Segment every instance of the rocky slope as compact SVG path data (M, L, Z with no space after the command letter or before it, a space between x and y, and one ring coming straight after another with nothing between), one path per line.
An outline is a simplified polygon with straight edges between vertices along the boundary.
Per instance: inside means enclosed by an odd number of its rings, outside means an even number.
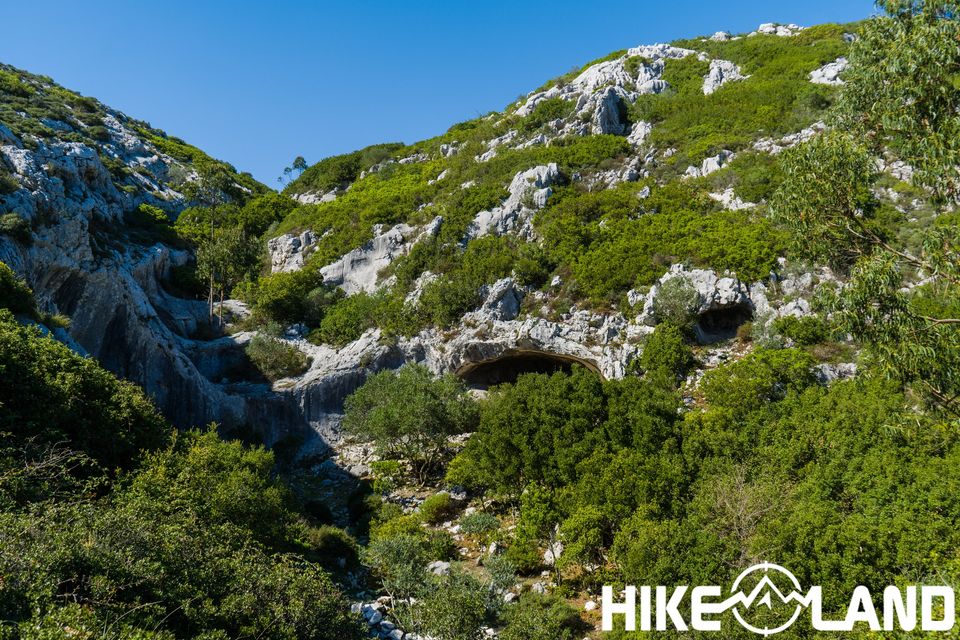
M297 418L284 412L286 406L264 387L234 389L218 384L205 374L210 361L233 348L220 342L206 343L190 339L206 319L205 304L171 295L167 287L171 267L188 261L188 252L169 245L137 216L142 203L160 208L173 219L188 203L191 186L199 183L203 175L222 174L229 177L221 197L231 199L266 190L261 184L186 144L106 106L59 87L50 80L4 66L0 68L0 171L5 183L0 195L5 234L0 235L0 258L29 281L44 311L70 316L69 330L60 330L61 338L80 352L94 356L114 372L143 386L174 423L184 426L203 424L215 420L234 425L253 420L287 431Z
M206 315L205 303L178 297L169 285L171 267L185 263L190 255L138 226L137 210L143 203L159 207L174 218L188 203L205 174L227 175L223 197L240 200L265 188L185 143L43 78L2 66L0 108L0 214L5 215L0 257L31 283L45 311L68 315L72 321L60 338L144 387L175 424L190 425L215 421L239 427L252 424L268 445L293 434L304 438L304 451L319 451L335 439L342 402L373 371L421 361L437 373L453 372L481 386L529 367L548 370L578 362L608 378L622 377L657 323L659 296L665 282L680 278L692 286L699 341L707 345L724 341L750 319L760 332L778 316L809 314L809 294L832 275L774 261L756 277L744 277L717 262L669 252L658 257L655 278L636 278L599 303L579 293L575 269L559 264L542 284L526 281L514 272L489 278L453 326L422 326L398 335L373 324L359 338L341 347L307 341L307 327L290 327L283 339L312 358L305 374L268 384L231 380L228 374L253 334L247 331L204 341L196 338ZM792 25L761 25L756 32L735 37L725 33L668 45L639 46L612 55L534 91L502 112L454 127L441 137L408 146L394 145L354 157L334 177L309 170L286 191L303 204L286 219L266 247L272 272L296 271L315 261L326 281L350 295L390 294L414 310L439 279L455 277L429 264L404 280L397 277L398 265L410 263L421 245L460 252L484 238L507 238L521 246L545 244L541 218L570 195L629 189L639 217L658 214L659 205L644 209L652 191L676 186L706 200L716 215L759 208L746 187L747 157L755 164L815 134L834 85L843 81L845 31L835 25L808 30ZM771 87L788 97L773 127L756 125L760 120L729 121L720 110L730 100L761 99ZM707 131L681 137L686 110L700 116ZM595 232L630 220L591 220ZM773 50L787 74L762 62ZM376 216L357 213L378 197ZM615 151L590 155L587 144ZM230 303L238 317L246 314L244 305Z

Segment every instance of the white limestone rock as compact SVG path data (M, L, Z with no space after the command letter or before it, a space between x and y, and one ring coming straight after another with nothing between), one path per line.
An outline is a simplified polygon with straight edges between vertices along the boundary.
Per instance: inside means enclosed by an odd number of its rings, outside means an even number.
M823 363L815 366L813 370L815 376L820 383L827 385L839 381L850 379L856 376L857 370L857 363L843 363L835 364Z
M703 93L706 95L712 94L724 84L728 82L747 79L749 76L743 75L739 67L735 64L726 60L716 60L711 60L708 74L705 76L702 88Z
M634 124L628 137L628 141L635 147L642 145L648 137L652 131L652 124L645 121L639 121Z
M337 197L337 190L335 189L323 194L315 192L307 192L298 194L294 196L295 200L302 204L320 204L334 201Z
M656 324L656 301L661 287L665 282L677 278L682 278L690 284L695 292L692 311L697 314L740 306L753 308L749 287L733 276L719 276L713 270L695 269L687 269L683 264L675 264L659 280L646 295L643 309L638 319L642 323L652 326Z
M519 315L520 307L525 293L518 287L512 277L500 279L495 283L484 288L484 301L479 309L466 316L466 320L485 321L493 320L498 321L506 321L513 320Z
M769 138L764 138L757 141L752 145L754 150L773 154L777 154L786 149L791 148L801 143L809 140L826 129L826 123L819 121L796 133L787 135L777 140Z
M594 115L592 125L594 134L603 134L624 135L630 126L627 120L627 102L629 98L623 89L608 86L596 101L597 106Z
M790 37L798 34L806 28L792 23L785 25L774 23L764 23L759 25L756 31L749 34L750 36L761 35L772 35L782 37Z
M271 273L295 271L302 268L310 251L316 243L318 239L312 231L307 230L300 234L285 234L267 241L267 248L271 258Z
M501 235L515 232L526 238L532 237L533 232L530 220L535 210L544 206L552 193L551 186L557 183L560 175L556 162L519 172L514 176L508 188L509 196L502 205L491 210L478 212L468 230L466 239L484 236L488 234Z
M726 210L739 210L757 207L755 203L747 202L743 200L735 194L734 190L731 186L722 192L708 194L710 198L721 203Z
M840 74L848 68L849 64L846 57L840 57L835 61L827 64L811 72L809 77L811 82L816 84L833 85L840 85L844 84L843 80L839 78Z
M321 268L320 272L325 282L341 288L349 295L364 291L369 293L377 290L379 272L397 258L408 253L417 240L437 234L443 219L439 217L422 229L404 224L398 224L385 231L377 229L373 238L362 246L347 253L336 261Z
M689 178L697 178L705 176L715 172L721 169L735 157L734 153L728 150L723 150L715 156L709 157L703 160L700 167L689 166L684 175Z

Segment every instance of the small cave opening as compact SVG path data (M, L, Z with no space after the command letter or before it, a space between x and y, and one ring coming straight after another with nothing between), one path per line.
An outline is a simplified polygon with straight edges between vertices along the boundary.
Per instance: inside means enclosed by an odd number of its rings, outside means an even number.
M752 309L747 305L737 305L730 307L708 311L700 314L694 327L698 344L710 344L734 338L737 334L738 330L743 324L752 320L753 316Z
M569 356L537 351L512 351L493 359L466 363L455 372L470 388L485 389L494 385L506 383L515 383L520 375L531 373L541 373L552 374L558 372L570 373L575 365L581 365L600 376L599 371L593 363Z

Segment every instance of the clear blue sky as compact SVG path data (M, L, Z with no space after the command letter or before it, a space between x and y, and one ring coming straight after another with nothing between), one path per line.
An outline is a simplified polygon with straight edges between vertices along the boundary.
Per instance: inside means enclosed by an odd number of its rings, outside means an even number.
M726 30L733 32L750 31L763 21L794 22L804 25L858 20L875 12L869 0L815 0L775 2L768 0L547 1L527 0L474 3L427 0L415 2L314 1L130 0L0 0L3 28L0 47L1 61L41 74L187 140L274 187L283 167L299 154L310 162L377 142L418 140L444 132L451 124L494 110L574 67L621 48Z

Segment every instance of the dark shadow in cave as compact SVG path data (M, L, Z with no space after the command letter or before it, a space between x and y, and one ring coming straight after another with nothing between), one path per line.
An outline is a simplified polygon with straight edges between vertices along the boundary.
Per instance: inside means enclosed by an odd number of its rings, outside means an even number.
M509 351L496 358L477 362L470 362L461 366L455 373L471 388L483 389L498 384L515 383L520 375L530 373L541 373L552 374L560 371L570 373L574 365L581 365L600 376L599 370L593 363L573 357L539 351Z
M708 311L699 315L694 328L698 344L710 344L734 338L740 326L752 320L753 316L752 309L747 305L742 304L726 308Z

